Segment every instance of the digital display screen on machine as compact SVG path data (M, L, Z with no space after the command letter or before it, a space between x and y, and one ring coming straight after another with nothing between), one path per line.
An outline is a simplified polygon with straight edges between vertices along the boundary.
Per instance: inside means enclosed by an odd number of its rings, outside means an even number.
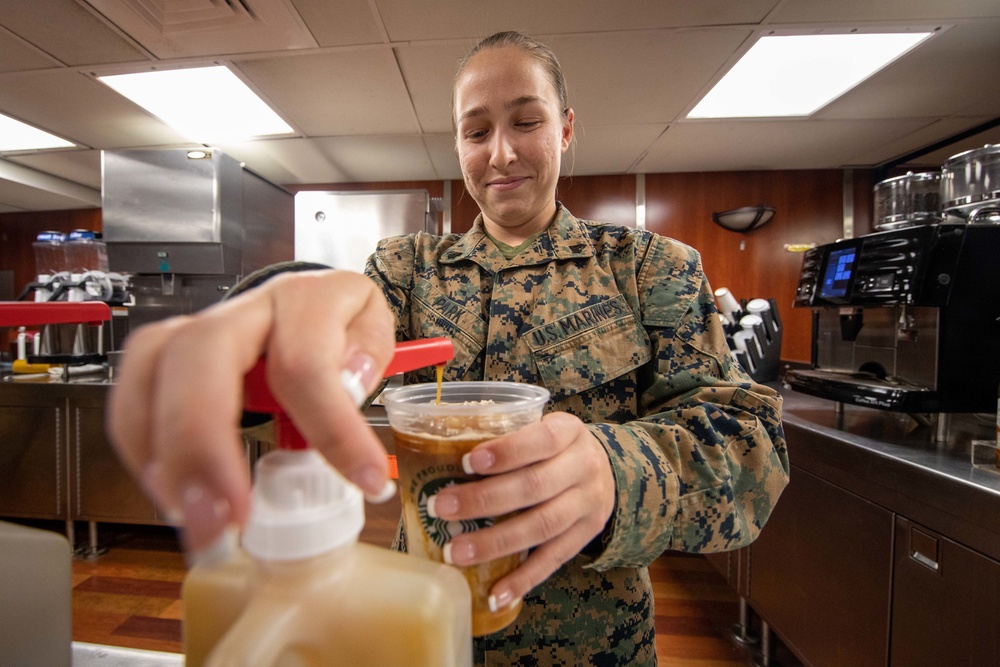
M854 273L857 255L857 248L851 247L830 252L825 265L820 293L821 298L841 298L846 296L851 279Z

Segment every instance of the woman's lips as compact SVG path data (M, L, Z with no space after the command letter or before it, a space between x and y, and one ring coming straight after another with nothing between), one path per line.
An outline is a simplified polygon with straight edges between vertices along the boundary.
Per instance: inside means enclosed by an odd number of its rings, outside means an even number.
M504 191L513 190L523 183L528 180L527 177L509 177L511 178L498 179L488 183L488 187L489 187L497 191Z

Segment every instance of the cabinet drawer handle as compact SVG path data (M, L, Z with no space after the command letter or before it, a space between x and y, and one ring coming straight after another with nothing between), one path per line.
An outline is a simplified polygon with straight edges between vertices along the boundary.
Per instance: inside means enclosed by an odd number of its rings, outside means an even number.
M938 562L931 558L917 551L911 551L911 559L930 569L935 572L938 572L940 566Z
M940 551L940 545L938 539L933 535L911 524L909 531L909 548L910 558L935 573L940 575L941 566L939 561Z

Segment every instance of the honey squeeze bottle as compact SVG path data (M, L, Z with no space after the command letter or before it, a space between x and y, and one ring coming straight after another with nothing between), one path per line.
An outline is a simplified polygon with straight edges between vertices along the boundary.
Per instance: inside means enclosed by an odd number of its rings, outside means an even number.
M274 413L278 449L266 454L257 462L251 515L243 536L243 546L219 564L195 564L183 582L185 654L187 667L213 666L436 667L466 667L472 664L470 591L464 577L455 568L357 542L364 520L362 492L339 475L318 452L311 450L267 389L262 362L246 377L245 404L249 411ZM433 339L400 344L385 375L446 361L453 353L449 339Z

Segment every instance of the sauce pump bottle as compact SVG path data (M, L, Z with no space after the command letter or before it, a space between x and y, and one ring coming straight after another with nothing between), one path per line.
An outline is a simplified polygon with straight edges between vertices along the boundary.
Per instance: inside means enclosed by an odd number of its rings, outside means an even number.
M454 568L357 542L364 520L362 492L336 472L317 451L311 450L267 389L262 362L246 377L245 402L248 410L275 414L275 432L279 447L257 461L251 516L243 535L243 546L220 563L195 564L183 582L185 654L188 667L276 666L377 667L466 667L472 664L470 591L464 577ZM452 355L450 340L402 343L386 374L446 361Z

